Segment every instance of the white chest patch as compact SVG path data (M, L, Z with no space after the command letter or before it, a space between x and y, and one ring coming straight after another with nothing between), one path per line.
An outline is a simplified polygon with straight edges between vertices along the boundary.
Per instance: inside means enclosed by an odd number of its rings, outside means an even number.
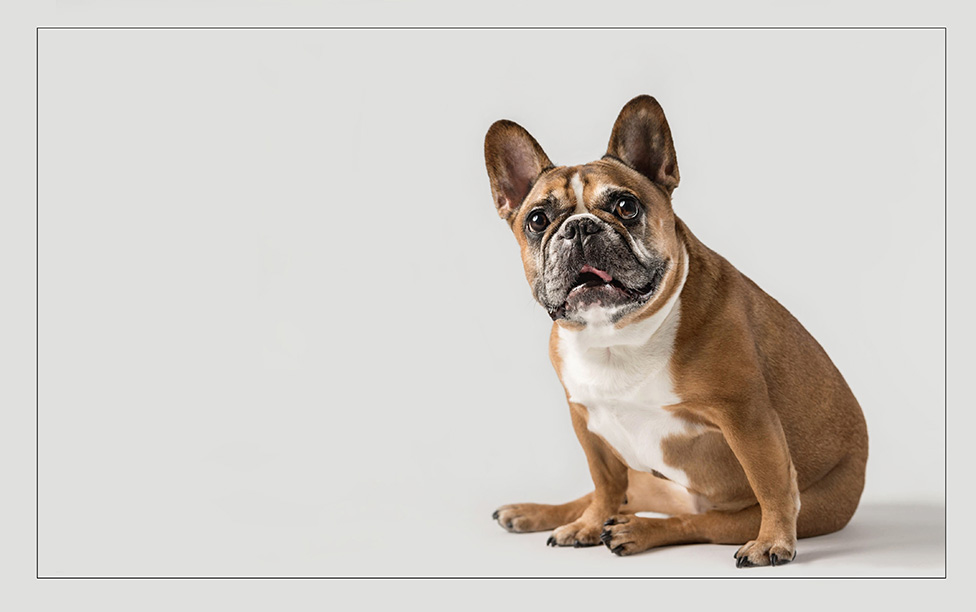
M705 429L672 415L665 407L680 403L682 399L675 394L670 373L670 361L680 318L680 292L687 275L687 263L677 291L659 311L647 319L618 330L609 323L606 313L595 309L589 313L587 326L579 331L558 330L562 380L572 401L586 406L589 415L587 428L607 441L632 469L644 472L656 471L673 481L686 487L690 484L684 472L663 462L662 441L673 435L692 435Z

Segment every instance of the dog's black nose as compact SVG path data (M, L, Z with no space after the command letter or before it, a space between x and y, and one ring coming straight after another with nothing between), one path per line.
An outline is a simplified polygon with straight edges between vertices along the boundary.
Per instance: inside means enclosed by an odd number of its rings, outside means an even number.
M565 222L561 230L562 238L569 240L576 239L577 235L583 236L584 240L586 236L592 235L601 232L601 227L593 218L587 217L581 217L579 218L571 218Z

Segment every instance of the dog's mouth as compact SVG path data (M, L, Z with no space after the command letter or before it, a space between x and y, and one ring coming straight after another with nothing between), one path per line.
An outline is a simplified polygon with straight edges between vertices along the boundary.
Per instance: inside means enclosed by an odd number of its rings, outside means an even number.
M659 274L655 274L649 282L640 287L629 287L607 272L585 264L571 286L567 299L567 302L575 293L595 288L609 290L613 290L633 299L648 298L654 291L659 281Z
M554 319L564 317L567 311L597 306L607 307L638 306L644 303L655 293L663 276L663 269L656 270L646 284L637 287L629 286L613 276L608 272L585 264L571 284L565 302L552 314Z

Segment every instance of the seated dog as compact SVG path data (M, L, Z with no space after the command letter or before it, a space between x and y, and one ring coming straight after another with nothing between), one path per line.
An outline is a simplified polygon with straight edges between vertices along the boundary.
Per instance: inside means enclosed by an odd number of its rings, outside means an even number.
M737 567L787 564L794 559L797 538L831 533L845 527L856 509L863 487L868 448L866 425L858 402L823 349L788 311L722 257L701 243L672 211L671 196L680 178L670 130L661 107L653 97L639 96L624 106L613 128L607 152L600 160L577 166L554 166L528 131L510 121L496 121L486 134L485 157L495 206L515 234L532 294L554 320L548 354L565 390L574 429L586 455L595 491L562 505L520 504L501 506L492 517L513 533L554 530L548 544L555 546L592 546L602 542L616 555L631 555L657 546L701 542L743 544L735 554ZM643 511L667 514L669 518L637 517Z

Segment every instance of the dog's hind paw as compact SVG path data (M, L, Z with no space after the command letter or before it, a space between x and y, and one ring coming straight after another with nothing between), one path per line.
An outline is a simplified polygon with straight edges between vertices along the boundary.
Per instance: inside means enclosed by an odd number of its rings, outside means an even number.
M512 504L503 506L494 511L492 516L505 530L516 533L525 533L551 530L563 523L557 506L538 504L527 503L523 504Z
M562 547L577 547L575 548L596 546L601 543L600 538L602 527L599 523L592 524L581 519L569 524L556 528L547 542L548 545Z

